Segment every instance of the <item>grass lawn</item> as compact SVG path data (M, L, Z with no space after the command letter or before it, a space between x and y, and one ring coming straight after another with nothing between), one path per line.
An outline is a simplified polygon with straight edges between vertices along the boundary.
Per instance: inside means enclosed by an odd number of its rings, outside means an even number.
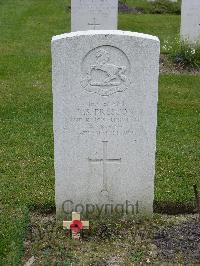
M50 40L53 35L69 31L70 16L67 10L66 1L60 0L0 0L0 31L1 36L0 49L0 117L1 121L0 128L1 145L0 150L0 208L0 265L18 265L19 259L22 253L22 240L26 230L29 207L40 209L54 208L54 184L53 151L52 112L51 74ZM193 194L192 185L199 182L199 170L197 166L198 150L198 134L199 88L200 76L188 76L162 75L160 79L159 98L156 179L156 187L155 194L156 204L191 204L193 200ZM143 32L158 35L162 43L165 38L174 38L179 30L179 16L141 15L134 16L119 15L119 29ZM9 259L2 262L1 260L5 255Z
M151 8L152 4L152 2L145 0L122 0L122 2L123 2L129 5L129 6L140 7L145 8L143 9L148 11ZM178 0L178 4L180 5L181 0ZM172 5L175 3L171 3ZM175 4L176 6L176 3Z
M164 43L164 41L168 40L169 42L172 41L179 36L180 26L180 16L174 15L162 15L142 14L144 15L137 14L139 15L120 14L119 17L119 27L121 30L125 30L139 32L153 35L158 36L161 42L161 51L163 50L162 47Z

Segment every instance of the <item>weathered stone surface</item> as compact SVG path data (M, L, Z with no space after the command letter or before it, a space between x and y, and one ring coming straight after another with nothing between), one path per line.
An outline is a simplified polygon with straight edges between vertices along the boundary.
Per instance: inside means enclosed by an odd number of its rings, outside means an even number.
M72 1L71 2L71 31L75 31L96 30L116 30L117 28L118 6L118 0L74 0Z
M199 42L200 44L200 1L198 0L189 0L191 1L186 0L182 0L181 17L181 36L182 40L187 41L190 43L194 43Z
M105 204L113 204L114 208L118 204L133 204L136 208L139 204L139 212L143 208L148 211L152 211L154 192L154 177L156 142L157 101L159 63L159 40L155 37L143 34L118 31L89 31L65 34L53 37L52 42L53 72L54 129L55 151L56 199L57 213L61 213L63 201L70 200L73 204L73 208L77 204L83 204L84 210L81 206L73 211L86 211L86 204L96 204L101 207ZM72 203L68 202L68 211ZM133 208L129 206L129 212Z

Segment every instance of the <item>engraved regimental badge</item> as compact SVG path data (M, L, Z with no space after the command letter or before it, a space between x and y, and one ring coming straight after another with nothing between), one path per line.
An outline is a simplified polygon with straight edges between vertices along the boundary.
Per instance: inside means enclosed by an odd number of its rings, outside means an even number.
M102 96L108 96L120 92L127 90L130 84L129 78L130 72L130 63L127 57L124 52L117 48L109 45L104 45L106 46L101 46L96 48L92 50L87 54L83 60L82 65L82 76L81 85L87 92L92 93L96 93Z

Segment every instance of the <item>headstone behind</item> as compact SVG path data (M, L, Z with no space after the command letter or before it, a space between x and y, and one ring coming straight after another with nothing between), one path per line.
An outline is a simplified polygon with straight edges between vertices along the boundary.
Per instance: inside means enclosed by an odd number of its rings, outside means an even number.
M96 30L116 30L117 28L118 6L118 0L72 0L71 3L71 31L75 31Z
M199 42L200 44L200 0L182 0L181 17L181 36L182 40L187 41L190 43L195 43Z
M52 42L53 72L54 129L55 147L56 202L57 213L62 212L62 206L65 201L72 201L74 206L78 204L84 206L88 204L96 204L101 207L105 204L124 204L128 202L134 204L139 203L139 208L152 213L154 193L154 178L156 139L158 76L159 72L159 40L155 37L143 34L118 31L88 31L65 34L53 37ZM84 211L79 209L73 209L73 211Z

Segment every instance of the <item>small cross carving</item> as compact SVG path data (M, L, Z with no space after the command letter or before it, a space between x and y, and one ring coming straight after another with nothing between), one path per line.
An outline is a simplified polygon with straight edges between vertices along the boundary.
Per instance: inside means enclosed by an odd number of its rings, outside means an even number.
M80 231L85 229L89 229L89 221L82 221L80 218L80 212L72 212L72 221L63 221L63 229L66 229L71 230L72 234L72 239L80 239ZM79 223L81 225L81 229L79 228L78 227ZM75 230L72 229L74 228Z
M101 24L96 23L96 18L93 18L93 22L92 23L88 23L89 26L93 26L94 31L96 28L96 26L100 26Z
M89 161L93 163L97 163L98 162L102 163L103 170L102 168L103 176L103 187L101 192L106 191L108 191L107 184L107 164L110 163L119 163L121 162L121 158L110 158L109 160L107 153L107 147L108 141L102 141L103 145L103 158L99 159L98 158L94 159L88 158Z

